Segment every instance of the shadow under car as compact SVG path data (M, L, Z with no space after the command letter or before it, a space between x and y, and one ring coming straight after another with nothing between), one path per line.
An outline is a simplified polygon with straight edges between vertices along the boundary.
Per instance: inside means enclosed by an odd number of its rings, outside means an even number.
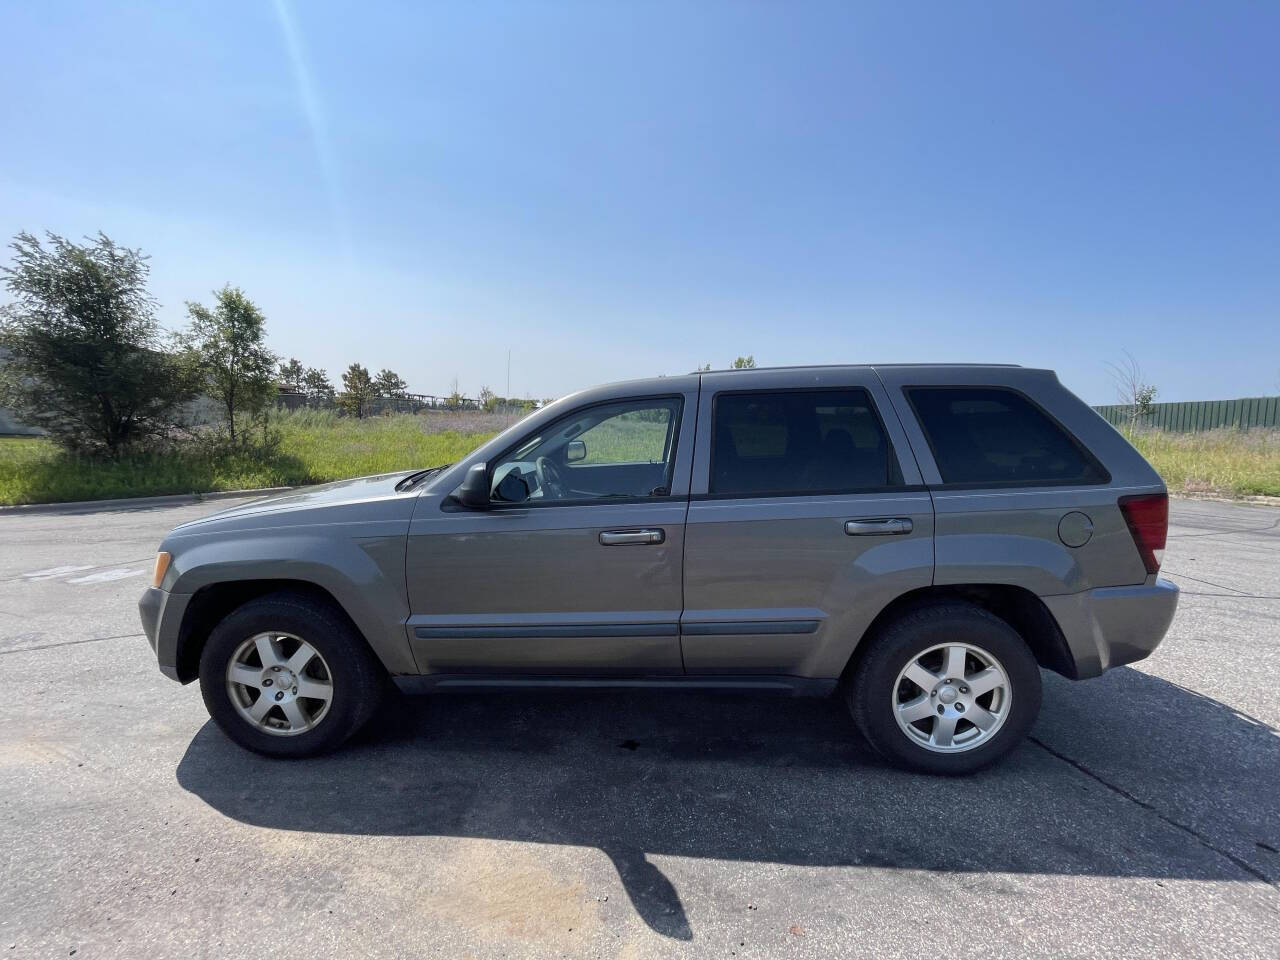
M520 690L397 697L354 742L332 755L304 761L272 761L241 750L208 723L193 738L177 770L179 785L238 822L286 830L402 836L444 835L598 847L612 859L636 910L655 931L683 940L692 936L677 890L646 857L651 854L793 864L981 873L994 872L1256 881L1280 874L1231 857L1142 801L1139 788L1118 789L1058 752L1027 741L995 768L958 780L907 774L882 764L857 735L842 703L722 692ZM1243 829L1257 835L1260 856L1279 843L1280 805L1280 740L1275 731L1202 696L1128 667L1082 686L1045 675L1044 708L1034 737L1123 763L1125 782L1168 791L1170 751L1179 752L1173 776L1195 812L1248 801ZM1153 702L1177 716L1194 738L1150 722ZM290 763L291 791L278 791L279 764Z

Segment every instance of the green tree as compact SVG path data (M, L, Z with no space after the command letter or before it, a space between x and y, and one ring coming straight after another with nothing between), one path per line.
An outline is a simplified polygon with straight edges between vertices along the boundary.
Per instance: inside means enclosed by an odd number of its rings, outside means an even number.
M1123 356L1119 362L1106 364L1110 376L1115 384L1118 398L1122 404L1129 407L1130 425L1134 427L1140 424L1145 416L1149 414L1158 391L1156 387L1146 381L1138 361L1128 350L1122 350Z
M377 387L367 368L357 363L352 363L342 375L344 390L338 397L338 403L343 410L359 418L366 416L370 412L371 404L378 395Z
M732 369L754 369L756 366L753 355L746 356L738 356L732 364Z
M308 368L302 377L302 386L307 398L308 403L316 405L332 400L334 396L334 388L325 371L318 368Z
M251 418L263 416L275 393L274 375L276 358L267 348L265 342L265 317L253 302L239 289L227 285L214 293L215 303L212 309L190 300L187 307L191 322L186 339L194 363L204 381L205 390L224 410L231 441L236 440L236 417L247 415Z
M695 372L708 372L712 370L711 364L708 362L703 365L696 368Z
M278 377L280 384L295 393L302 393L304 389L304 383L305 371L302 363L295 358L290 358L287 362L281 361L278 370Z
M449 395L445 400L445 406L449 409L457 409L461 408L464 398L462 393L460 392L458 378L454 377L451 383L451 391Z
M374 379L379 395L391 398L404 398L408 387L407 382L397 374L389 369L383 368Z
M1142 384L1135 392L1135 413L1138 419L1150 414L1158 390L1154 385Z
M491 413L495 411L499 403L499 399L495 392L487 386L482 386L479 392L478 399L483 410Z
M79 245L53 233L46 234L47 245L24 231L12 241L13 266L0 268L12 301L0 308L0 354L8 353L7 360L0 360L0 405L10 407L21 422L42 428L66 448L114 455L135 441L164 434L179 421L181 404L194 396L194 386L185 367L161 345L154 301L145 290L150 267L140 250L118 247L102 232Z

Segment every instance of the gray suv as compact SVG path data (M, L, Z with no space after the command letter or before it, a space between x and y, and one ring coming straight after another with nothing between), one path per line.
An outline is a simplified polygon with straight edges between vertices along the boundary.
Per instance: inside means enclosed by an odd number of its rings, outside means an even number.
M180 526L165 539L140 615L163 674L183 683L199 679L210 716L237 743L264 754L297 757L336 747L363 726L392 682L408 690L485 685L730 687L843 697L866 739L891 762L936 774L971 772L1010 751L1033 725L1041 700L1040 667L1080 680L1149 655L1175 615L1177 589L1157 576L1167 529L1167 494L1160 477L1122 437L1047 371L1008 366L878 365L728 371L636 381L588 389L537 411L452 466L325 485L255 502Z

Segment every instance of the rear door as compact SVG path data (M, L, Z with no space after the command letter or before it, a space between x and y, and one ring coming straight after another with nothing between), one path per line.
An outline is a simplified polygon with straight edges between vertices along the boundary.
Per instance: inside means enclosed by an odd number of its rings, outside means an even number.
M707 675L782 675L816 678L837 678L864 629L885 604L906 591L931 584L933 565L933 508L897 418L873 369L836 368L801 374L781 369L703 375L690 505L685 536L685 609L680 623L686 672Z

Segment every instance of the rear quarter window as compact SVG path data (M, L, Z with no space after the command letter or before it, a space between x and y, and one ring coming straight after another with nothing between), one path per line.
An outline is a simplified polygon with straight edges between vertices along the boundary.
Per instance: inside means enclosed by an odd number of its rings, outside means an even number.
M1026 485L1106 483L1110 477L1094 457L1058 423L1022 394L1009 389L972 387L916 387L905 391L927 440L944 484L1007 484Z

